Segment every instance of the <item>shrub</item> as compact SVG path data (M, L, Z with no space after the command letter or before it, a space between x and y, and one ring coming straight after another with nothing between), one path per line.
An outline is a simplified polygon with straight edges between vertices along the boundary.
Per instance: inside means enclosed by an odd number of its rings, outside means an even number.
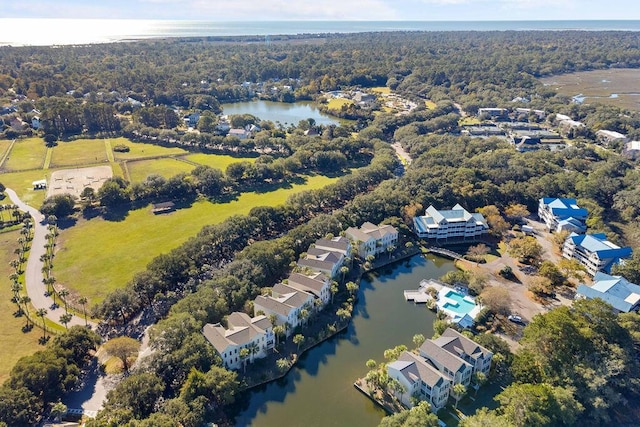
M119 144L114 147L113 146L113 151L117 152L121 152L123 153L131 151L129 146L123 144Z

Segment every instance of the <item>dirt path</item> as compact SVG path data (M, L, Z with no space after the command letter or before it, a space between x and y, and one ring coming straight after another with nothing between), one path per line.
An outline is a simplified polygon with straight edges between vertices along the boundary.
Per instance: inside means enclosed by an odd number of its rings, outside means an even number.
M394 142L394 143L390 145L393 147L396 152L397 156L399 157L403 164L407 165L411 165L412 160L411 156L406 152L399 142Z
M44 264L40 259L44 255L46 250L44 246L46 242L47 228L46 218L37 209L33 208L21 201L13 189L6 188L6 192L13 203L17 205L19 209L30 214L34 220L34 236L31 244L31 248L25 271L25 287L27 294L31 299L31 303L36 310L41 309L46 309L47 313L46 317L55 323L61 325L60 318L65 312L63 307L55 305L53 298L45 294L46 289L42 282L43 277L42 268ZM69 327L77 325L85 326L85 318L73 315L71 321L66 325ZM95 330L96 324L90 321L86 322Z

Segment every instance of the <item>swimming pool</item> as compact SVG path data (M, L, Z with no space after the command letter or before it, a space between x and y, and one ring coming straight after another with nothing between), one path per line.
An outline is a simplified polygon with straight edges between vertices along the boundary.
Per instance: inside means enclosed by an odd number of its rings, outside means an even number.
M450 290L443 296L450 301L446 301L442 306L443 309L451 311L457 314L462 316L470 313L476 308L476 304L463 298L465 296L453 290Z

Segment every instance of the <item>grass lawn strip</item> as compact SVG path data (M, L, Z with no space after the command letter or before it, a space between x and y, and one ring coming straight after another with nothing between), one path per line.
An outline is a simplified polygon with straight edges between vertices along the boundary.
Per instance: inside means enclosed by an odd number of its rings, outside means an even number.
M124 145L130 148L130 152L114 152L115 161L129 160L168 156L176 155L189 154L186 150L176 147L165 147L151 144L135 142L135 143L123 137L109 139L112 148L118 145Z
M114 163L115 161L112 148L111 143L109 139L107 139L103 142L105 143L105 149L108 161L111 163Z
M249 157L245 158L226 155L207 154L201 153L195 154L190 154L184 157L186 160L191 161L196 163L225 171L227 167L231 164L245 161L253 163L255 161L255 157Z
M190 208L180 209L165 215L153 215L149 207L132 211L121 221L107 221L101 218L79 221L74 227L60 231L54 274L60 284L88 298L91 305L98 303L114 290L123 287L133 276L136 272L141 271L156 256L179 246L199 231L204 225L218 223L235 214L246 214L255 206L275 206L283 204L289 196L300 191L321 188L339 179L322 176L308 177L306 184L294 184L290 188L280 189L266 193L243 193L237 200L227 203L211 203L207 201L196 202Z
M15 142L15 139L10 141L8 140L0 140L0 170L2 169L5 161L8 156L11 149Z
M0 350L0 384L6 380L11 370L19 358L32 354L43 347L38 344L38 340L42 335L42 330L34 327L30 332L22 333L22 327L26 325L26 317L15 317L14 314L17 310L17 305L11 302L12 294L9 276L13 272L13 268L8 263L17 256L13 252L18 246L17 240L20 236L19 230L0 234L0 245L3 249L0 253L0 321L3 326L0 330L0 339L2 343Z
M49 169L51 165L51 161L53 154L53 148L51 147L47 147L47 151L45 157L45 159L43 167L44 170Z
M92 164L104 163L108 161L105 149L105 144L104 140L96 139L81 139L67 142L60 142L53 149L53 154L51 162L52 167L79 167Z
M18 139L13 146L4 165L4 169L10 171L18 171L36 169L41 169L43 166L47 150L43 140L40 138L27 138L25 139Z
M160 158L160 159L133 161L126 162L126 165L130 179L132 183L144 181L149 175L154 174L160 175L166 178L169 178L176 175L181 172L189 173L196 167L192 164L181 161L175 158Z
M343 106L346 106L354 104L354 101L349 99L339 98L334 98L329 100L328 104L328 108L329 110L333 110L340 111Z
M48 182L52 171L34 170L27 171L6 173L0 174L0 181L8 188L13 189L24 202L34 207L39 208L42 204L46 195L46 190L34 190L31 182L47 178Z

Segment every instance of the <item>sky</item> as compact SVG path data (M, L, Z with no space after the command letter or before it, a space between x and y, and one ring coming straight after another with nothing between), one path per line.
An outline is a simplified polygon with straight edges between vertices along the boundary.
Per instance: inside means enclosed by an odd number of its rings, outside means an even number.
M636 0L31 0L22 2L12 1L2 6L1 18L63 18L86 19L90 18L129 19L157 19L223 21L302 20L390 20L413 21L418 20L433 21L538 20L588 20L631 19L640 20L640 8Z

